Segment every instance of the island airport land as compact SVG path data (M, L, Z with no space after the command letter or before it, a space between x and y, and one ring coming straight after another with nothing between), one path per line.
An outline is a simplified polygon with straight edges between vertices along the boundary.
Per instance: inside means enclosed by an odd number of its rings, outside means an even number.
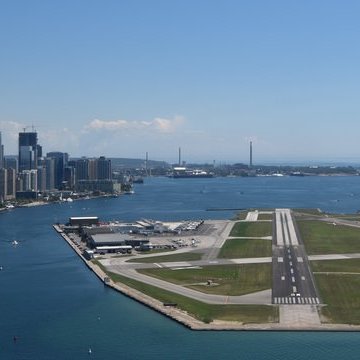
M61 224L53 226L105 284L175 319L193 329L223 330L327 330L360 331L360 215L343 215L325 214L318 210L260 209L241 212L235 220L212 220L202 222L196 229L178 234L151 234L151 242L168 245L175 242L182 245L173 250L152 250L145 252L133 251L131 255L103 254L87 260L84 254L85 247L77 231L67 232Z

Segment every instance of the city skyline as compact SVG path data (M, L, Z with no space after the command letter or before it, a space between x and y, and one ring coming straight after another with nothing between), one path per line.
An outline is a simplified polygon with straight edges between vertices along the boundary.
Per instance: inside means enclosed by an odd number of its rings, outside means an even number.
M40 142L46 151L64 151L74 157L103 155L107 157L144 158L147 151L151 159L176 163L180 145L186 162L248 162L250 140L254 148L254 163L308 161L356 161L360 156L357 137L360 127L357 94L360 82L360 73L357 65L360 51L355 44L360 32L357 16L360 5L353 0L344 4L338 1L302 2L277 1L271 4L265 1L246 2L229 0L219 3L214 1L178 2L154 1L122 2L110 1L103 5L94 1L30 2L20 1L3 3L0 15L0 39L5 50L2 58L0 95L0 128L5 154L17 154L17 133L35 127Z

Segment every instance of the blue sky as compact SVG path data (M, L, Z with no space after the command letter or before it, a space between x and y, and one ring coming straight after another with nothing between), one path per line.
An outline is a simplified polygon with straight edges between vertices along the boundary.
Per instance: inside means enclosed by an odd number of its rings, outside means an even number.
M212 0L71 0L0 0L0 129L7 154L16 153L18 130L34 124L45 151L67 151L73 156L109 156L142 158L148 150L150 158L175 162L181 145L184 160L197 162L208 161L226 162L248 161L248 142L253 141L255 162L353 160L360 156L359 136L360 130L360 24L359 19L360 5L359 1L305 0L301 1L285 0L272 1Z

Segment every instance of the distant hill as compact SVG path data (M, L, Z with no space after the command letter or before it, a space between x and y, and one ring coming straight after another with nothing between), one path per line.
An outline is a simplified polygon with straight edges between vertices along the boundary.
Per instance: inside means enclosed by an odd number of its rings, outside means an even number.
M139 159L119 158L108 158L111 159L112 165L113 170L120 169L125 169L144 168L145 166L145 160L143 159ZM148 168L169 168L170 166L167 162L163 161L160 161L148 160L148 165L147 163Z

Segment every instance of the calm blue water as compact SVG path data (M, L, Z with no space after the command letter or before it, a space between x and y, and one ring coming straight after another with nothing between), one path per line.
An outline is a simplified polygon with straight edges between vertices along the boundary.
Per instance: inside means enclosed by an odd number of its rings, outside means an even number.
M16 210L0 214L0 265L4 266L0 274L0 359L203 359L358 359L358 345L360 341L360 333L304 333L282 332L193 332L142 305L108 289L89 271L69 247L52 229L51 225L56 221L65 222L69 216L97 215L106 220L114 219L133 220L143 217L156 219L227 218L233 216L233 212L207 212L206 208L222 207L231 208L266 207L313 207L334 212L354 212L360 209L360 177L285 177L281 178L249 178L205 179L201 180L156 178L146 180L146 184L136 186L136 195L110 199L99 199ZM15 239L20 243L15 249L10 243ZM88 347L92 347L92 355L88 354ZM14 334L19 338L13 342Z

